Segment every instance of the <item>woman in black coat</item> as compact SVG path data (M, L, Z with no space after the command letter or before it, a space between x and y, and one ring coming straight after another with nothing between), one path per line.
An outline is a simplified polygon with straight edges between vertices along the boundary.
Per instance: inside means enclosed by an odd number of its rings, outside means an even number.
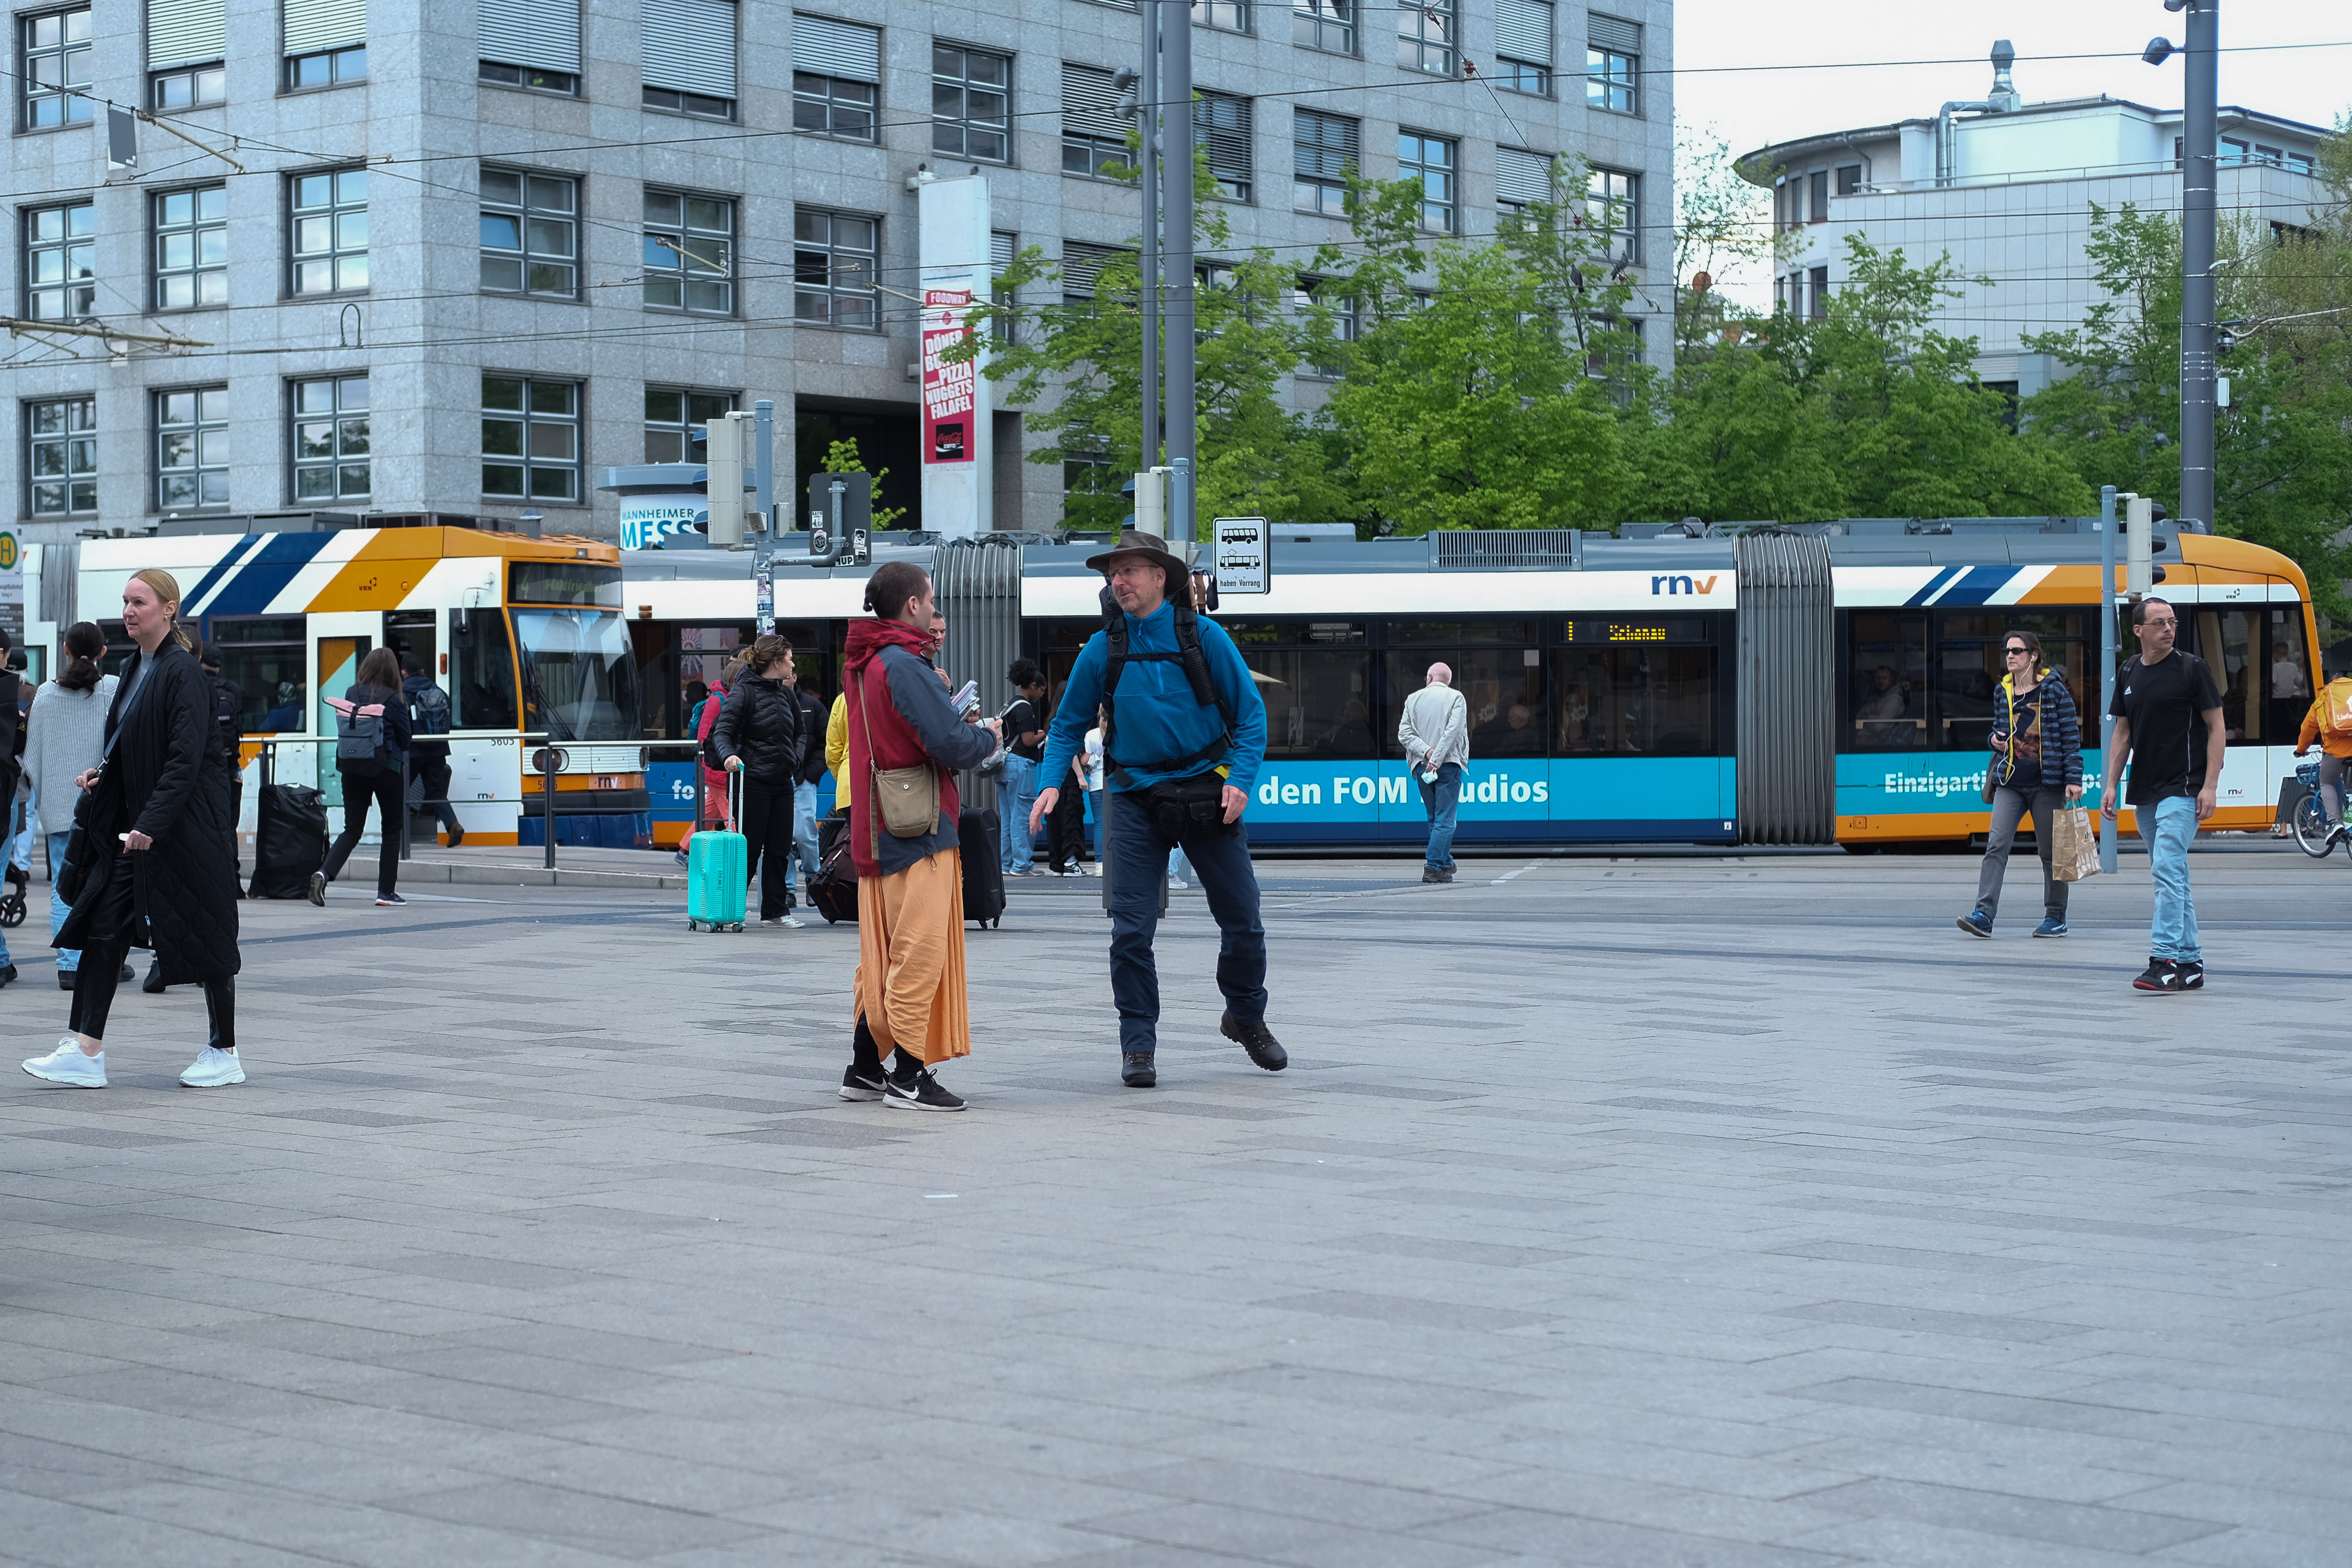
M715 748L729 770L741 775L743 789L739 831L745 837L747 878L754 866L760 868L761 923L797 928L804 923L793 916L789 879L794 849L796 783L807 743L801 708L792 689L795 670L791 645L779 635L759 637L747 655L747 671L728 692L711 734Z
M401 813L404 808L406 763L412 738L411 721L396 657L389 647L377 647L361 661L355 684L348 688L341 703L329 703L348 715L368 715L379 721L380 738L372 754L363 758L342 757L341 742L336 765L341 778L346 826L332 846L321 871L312 873L308 890L309 900L323 908L326 886L338 878L364 832L371 800L378 806L380 840L376 905L399 908L406 903L396 891Z
M180 590L169 574L152 569L135 574L123 590L123 624L140 650L122 671L106 726L108 750L100 765L77 780L85 795L73 850L58 883L74 905L54 942L81 951L68 1033L51 1055L22 1064L37 1079L76 1087L105 1087L104 1032L123 956L130 946L152 947L166 984L202 983L206 997L211 1041L180 1079L189 1087L216 1087L245 1081L234 1034L234 977L239 971L236 864L230 824L222 819L223 794L208 773L224 765L214 742L212 687L175 623Z

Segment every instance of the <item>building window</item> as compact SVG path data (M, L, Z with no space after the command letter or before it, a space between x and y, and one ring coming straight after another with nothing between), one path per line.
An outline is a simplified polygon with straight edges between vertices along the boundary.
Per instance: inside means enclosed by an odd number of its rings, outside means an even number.
M737 394L649 385L645 388L645 461L648 463L692 463L705 460L705 426L737 408Z
M1191 0L1190 14L1192 24L1214 29L1245 33L1249 30L1248 5L1245 0Z
M358 290L368 287L368 173L362 168L295 176L290 184L291 252L291 291L299 296Z
M91 11L86 7L19 18L18 77L21 128L30 131L91 121L95 101L86 94L92 81L90 38Z
M1448 234L1455 233L1457 148L1454 141L1404 128L1398 136L1400 179L1419 179L1422 188L1421 228L1431 233Z
M1254 188L1252 100L1202 88L1193 107L1193 143L1206 149L1210 171L1224 198L1246 204L1252 200Z
M870 329L877 324L877 268L878 250L878 218L801 207L795 211L794 270L794 315L798 321L839 327Z
M1000 287L1003 277L1012 268L1019 250L1019 238L1016 233L1005 231L991 231L991 300L999 309L990 316L990 331L993 340L1003 345L1015 342L1017 300L1014 291Z
M2286 165L2292 170L2307 176L2314 175L2315 167L2315 158L2312 153L2290 151L2285 153Z
M151 197L154 268L153 310L170 310L226 304L227 297L226 268L228 250L225 185L215 185L157 194Z
M365 500L371 496L369 379L365 374L294 382L291 388L291 441L295 503Z
M1347 210L1347 181L1358 168L1360 127L1355 120L1301 108L1294 111L1294 206L1298 210L1344 217Z
M1013 62L1009 56L935 42L932 49L933 150L948 155L1002 163L1009 160L1009 100Z
M1333 345L1356 342L1360 335L1360 318L1353 299L1335 291L1324 294L1318 302L1328 313ZM1310 276L1300 276L1290 299L1293 314L1303 319L1318 304L1318 296L1325 288L1328 280ZM1344 358L1335 351L1324 358L1306 360L1298 368L1299 374L1318 379L1335 379L1344 374Z
M578 182L572 178L484 168L480 173L480 279L482 289L560 299L578 298L577 239Z
M96 511L97 470L95 445L95 397L76 397L31 402L26 405L27 438L26 469L29 480L28 514L37 518L90 514Z
M1628 114L1639 113L1638 87L1641 26L1633 22L1593 13L1588 15L1587 106Z
M579 73L481 59L478 68L478 79L485 83L563 96L578 96L580 89Z
M655 87L648 85L641 89L644 108L689 116L732 121L735 116L736 106L735 100Z
M226 102L225 68L220 62L153 72L150 84L150 102L153 110L161 111L215 106Z
M29 210L24 216L25 316L37 321L79 321L94 314L94 204L83 203Z
M1591 172L1587 203L1587 221L1602 238L1608 255L1625 259L1637 259L1639 255L1638 202L1639 176L1634 174L1595 167Z
M156 510L163 511L225 508L228 503L228 393L226 384L174 391L159 391L152 395L155 434Z
M2244 141L2229 138L2220 138L2218 144L2218 163L2224 165L2246 163L2249 156L2249 144Z
M1428 0L1425 5L1400 6L1397 11L1398 24L1397 62L1400 67L1450 77L1456 73L1456 0Z
M1531 95L1548 97L1553 94L1553 7L1549 0L1496 0L1496 77L1505 87Z
M1825 169L1810 172L1806 179L1806 188L1808 203L1807 221L1816 223L1827 221L1829 215L1829 174Z
M1300 47L1350 56L1356 52L1356 23L1358 0L1294 0L1294 42Z
M738 8L736 0L643 0L641 17L642 106L649 110L730 121L736 117Z
M880 48L878 29L794 12L793 19L794 128L803 132L865 142L877 141Z
M728 198L647 189L644 195L643 296L646 306L724 315L734 311L731 268L735 203Z
M1835 194L1840 196L1855 195L1861 192L1863 184L1863 172L1861 164L1840 166L1835 172Z
M1829 269L1825 265L1810 268L1808 279L1811 319L1824 319L1828 316L1827 302L1829 289Z
M286 60L286 87L290 90L322 88L365 80L367 74L367 48L362 46L290 57Z
M1059 267L1065 304L1094 300L1099 288L1100 274L1112 261L1125 258L1132 266L1139 253L1118 247L1066 240Z
M1113 88L1111 71L1065 62L1062 68L1063 121L1063 169L1066 174L1101 178L1115 178L1112 169L1128 167L1130 155L1126 137L1126 122L1117 110L1119 95Z
M1496 196L1498 207L1507 212L1518 212L1536 203L1555 201L1551 159L1522 149L1498 146L1496 150Z
M482 492L488 498L576 502L580 494L580 383L569 381L537 380L485 374L482 382Z

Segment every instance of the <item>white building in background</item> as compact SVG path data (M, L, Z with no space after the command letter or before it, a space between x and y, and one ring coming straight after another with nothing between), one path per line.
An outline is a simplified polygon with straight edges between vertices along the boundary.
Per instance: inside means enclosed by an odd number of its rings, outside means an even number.
M2179 214L2181 204L2182 113L2106 97L2026 104L2011 81L2011 49L2006 39L1993 48L1993 88L1982 101L1948 104L1928 117L1804 137L1760 148L1739 160L1742 177L1773 192L1778 307L1816 317L1846 277L1849 236L1922 265L1948 252L1960 275L1990 279L1989 286L1968 285L1938 312L1938 330L1979 339L1978 374L1987 383L2025 396L2047 384L2056 372L2050 357L2025 351L2026 335L2080 326L2089 308L2105 298L2085 252L2092 206ZM2270 230L2307 226L2323 194L2314 163L2325 129L2226 105L2220 111L2220 220Z

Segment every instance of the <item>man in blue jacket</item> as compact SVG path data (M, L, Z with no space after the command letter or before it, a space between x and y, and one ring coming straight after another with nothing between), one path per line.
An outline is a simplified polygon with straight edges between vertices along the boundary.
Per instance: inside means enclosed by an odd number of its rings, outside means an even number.
M1048 734L1041 778L1065 779L1099 707L1106 711L1104 751L1112 928L1109 971L1120 1023L1123 1083L1140 1088L1156 1085L1155 1051L1160 997L1152 945L1171 852L1181 846L1192 862L1222 934L1216 981L1227 1005L1220 1028L1267 1072L1284 1069L1287 1055L1266 1026L1265 947L1259 897L1242 818L1265 751L1264 703L1234 643L1220 626L1192 613L1186 565L1153 535L1129 530L1110 552L1088 559L1088 568L1104 572L1118 609L1079 654ZM1059 786L1041 791L1029 816L1032 834L1058 799Z

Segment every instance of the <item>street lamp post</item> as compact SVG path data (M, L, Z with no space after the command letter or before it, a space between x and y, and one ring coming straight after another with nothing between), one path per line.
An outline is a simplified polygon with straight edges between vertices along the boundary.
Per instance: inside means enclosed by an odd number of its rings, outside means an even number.
M2217 354L2215 266L2218 89L2218 0L2164 0L2167 10L2187 11L2184 71L2182 227L2181 413L2179 521L2214 528ZM2174 51L2168 39L2153 39L2143 57L2149 64L2161 64Z

